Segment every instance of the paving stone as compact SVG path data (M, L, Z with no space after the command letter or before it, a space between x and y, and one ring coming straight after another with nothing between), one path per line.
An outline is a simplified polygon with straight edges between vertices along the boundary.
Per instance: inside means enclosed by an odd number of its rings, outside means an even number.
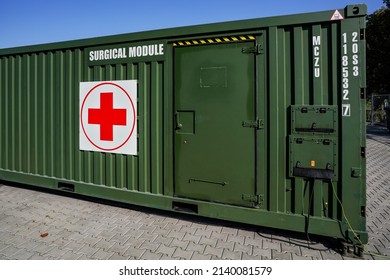
M222 259L233 260L239 260L242 258L242 254L244 253L237 251L231 251L227 249L225 249L223 250Z
M181 229L183 226L179 224L167 224L164 228L164 229L177 231L181 231Z
M378 251L379 251L380 254L388 257L390 256L390 247L388 248L376 246Z
M244 245L250 245L260 247L262 247L262 244L263 240L261 239L256 238L252 238L246 237L244 243Z
M133 239L131 238L123 244L121 245L123 246L127 246L132 247L139 248L141 247L143 243L147 241L146 239Z
M129 247L123 255L131 259L140 259L142 256L147 250L143 249L133 248L135 247Z
M342 259L345 260L356 260L356 258L347 256L342 256Z
M80 254L76 254L75 252L68 250L66 253L61 256L61 259L64 260L75 260L79 259L81 255Z
M216 246L218 240L217 239L209 238L208 238L204 236L202 236L199 242L199 244L206 245L208 245L214 247Z
M211 230L211 231L216 233L220 233L222 229L221 226L209 225L207 225L206 228L206 230Z
M110 242L105 239L100 239L97 243L92 246L103 249L107 249L111 247L114 243L115 242Z
M222 233L226 233L230 235L237 235L238 231L238 229L227 227L223 227L221 231Z
M201 254L197 252L194 252L191 259L194 260L211 260L212 256L211 255L207 255Z
M180 258L186 260L190 260L194 252L181 249L182 248L177 248L172 256L173 257Z
M338 253L326 251L320 251L321 256L323 260L342 260L342 256Z
M189 243L189 241L183 241L175 239L174 238L170 245L170 247L176 247L180 248L184 250L186 249Z
M106 260L110 259L110 257L115 253L111 252L108 252L102 249L100 249L90 258L98 260Z
M140 234L135 235L137 236L132 236L131 233L129 235L125 235L119 234L117 233L110 241L116 242L117 243L122 244L126 243L129 239L133 237L135 238L139 238L142 234L144 232L140 232Z
M228 250L233 251L235 243L233 242L227 242L219 240L218 239L216 246L216 248L223 248Z
M52 243L52 245L63 248L65 245L69 243L69 240L68 240L64 238L59 238L55 240ZM20 246L24 246L22 247L26 248L26 245L24 244ZM32 240L34 241L29 241L30 244L30 242L34 243L36 241Z
M172 256L176 248L174 247L170 247L166 246L163 244L162 243L156 251L156 253L159 253L164 254L170 256Z
M25 241L25 242L17 246L18 248L22 249L26 249L28 251L33 251L35 247L36 247L40 244L42 243L38 242L34 241L36 240L31 240L27 239L27 242L25 238ZM1 247L2 247L0 242L0 250L1 252Z
M15 234L9 233L10 232L6 232L2 231L0 237L1 235L1 241L4 242L10 243L9 241L15 238ZM3 229L4 231L4 228Z
M164 222L172 224L176 224L180 221L178 219L169 217L166 217L164 220Z
M10 260L7 256L0 254L0 260Z
M186 249L188 251L192 251L196 252L195 251L201 254L203 253L206 247L206 245L196 244L192 242L189 242L189 243Z
M109 257L109 260L127 260L131 258L130 256L124 256L117 253L114 253L113 255Z
M322 259L322 257L320 251L316 250L313 250L305 247L301 247L301 252L302 256L306 256L306 257L308 256L313 258L314 259Z
M204 253L205 255L209 255L216 256L219 258L223 257L222 256L223 250L222 248L215 248L210 246L206 246Z
M10 246L10 245L11 244L0 241L0 253L1 255L1 251Z
M85 244L87 245L82 246L79 250L76 251L77 254L82 254L88 256L86 257L90 257L94 255L94 254L100 249L95 247Z
M74 232L74 233L70 235L67 239L73 241L79 242L82 243L82 241L85 237L84 235L78 232Z
M163 255L162 253L154 252L156 253L152 252L148 251L150 250L146 250L144 254L142 255L141 259L146 260L160 260ZM170 256L168 255L167 255L168 257Z
M68 229L65 229L61 230L58 234L58 236L62 236L60 237L65 238L68 240L69 240L69 235L70 237L73 233L73 232L66 230Z
M41 255L37 253L35 253L28 259L31 260L44 260L48 259L46 257ZM1 255L0 258L1 260Z
M137 238L141 240L154 241L159 235L152 233L154 234L144 233L139 237Z
M182 240L185 241L189 241L197 244L197 242L198 244L201 238L201 236L194 235L186 233Z
M189 227L193 224L192 223L191 221L182 220L178 220L177 224L178 224L184 227Z
M122 255L131 247L133 247L129 244L120 244L113 242L112 246L105 250L115 253ZM103 249L105 249L104 247Z
M116 234L117 233L113 231L103 230L105 231L100 231L98 234L94 235L91 236L95 236L101 240L110 241ZM128 230L130 229L126 229L126 232L130 231Z
M252 252L253 246L249 245L242 245L238 243L235 243L234 250L235 251L237 251L249 254L249 255L253 253Z
M211 237L211 238L220 240L225 241L227 240L228 236L228 234L226 233L222 233L214 231L213 230Z
M186 226L183 226L180 230L180 232L188 233L189 234L194 235L197 229L197 228L190 227Z
M267 249L271 250L271 249L281 252L281 244L277 242L272 242L265 240L263 240L263 246L262 244L263 249Z
M265 256L269 258L270 260L271 258L271 249L264 249L256 247L254 247L253 250L253 256Z
M74 241L71 241L61 247L64 247L62 248L69 249L75 252L80 249L83 245Z
M171 230L159 228L157 228L152 232L155 234L159 236L167 236L170 232Z
M35 247L31 250L30 251L34 253L38 253L42 255L47 253L48 252L53 249L53 246L47 245L49 244L41 243L39 245Z
M195 233L196 236L202 236L210 238L212 233L212 231L210 230L197 229Z
M242 256L242 260L261 260L261 255L255 255L257 256L251 255L249 255L245 253L243 253Z
M142 223L139 223L136 222L128 224L127 228L129 231L138 232L139 229L142 225Z
M181 240L183 239L186 233L184 232L176 231L172 230L167 236L167 237L171 237L176 239Z
M243 236L233 235L229 235L227 240L228 242L232 242L242 244L244 244L245 237Z
M19 251L12 255L12 259L19 260L27 260L31 258L31 257L35 254L24 249L20 249Z
M299 246L291 245L283 243L281 245L281 251L284 252L295 253L293 254L300 255L301 253L301 251Z
M62 256L63 255L69 251L67 250L56 246L52 246L52 249L44 254L54 257L52 258L55 258L60 259Z
M26 237L17 235L15 235L15 237L7 242L8 243L9 243L19 248L22 247L19 245L26 243Z
M254 237L256 233L252 230L239 229L237 235L242 236L249 238L254 238Z
M161 260L180 260L180 258L176 257L170 257L166 255L162 255L160 259Z
M172 243L173 239L174 238L162 237L164 236L159 236L155 239L154 243L155 242L159 244L163 244L167 246L168 246Z
M158 228L156 227L158 226L152 225L143 225L138 229L141 230L145 231L145 233L151 233Z
M292 260L292 254L288 252L280 252L273 250L271 250L272 259L275 260Z
M196 232L196 229L201 229L205 230L207 228L207 224L195 222L194 221L191 225L191 228L195 229Z
M139 249L143 249L148 250L152 252L155 252L158 248L161 245L159 244L154 242L148 241L144 241L146 242L143 242L141 246L140 245Z

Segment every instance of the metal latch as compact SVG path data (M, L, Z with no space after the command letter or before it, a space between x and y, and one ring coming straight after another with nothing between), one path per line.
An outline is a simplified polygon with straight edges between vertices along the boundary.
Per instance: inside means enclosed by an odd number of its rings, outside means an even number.
M254 47L242 48L242 53L247 54L261 54L263 53L263 49L261 45L257 44L258 45L252 46Z
M361 168L353 167L351 169L351 176L355 178L360 178L362 176L362 172Z
M242 124L243 127L254 128L259 129L263 129L264 127L264 121L261 119L257 119L259 120L251 120L243 121Z
M264 199L264 195L256 195L242 194L242 200L245 201L251 202L261 207L263 206Z

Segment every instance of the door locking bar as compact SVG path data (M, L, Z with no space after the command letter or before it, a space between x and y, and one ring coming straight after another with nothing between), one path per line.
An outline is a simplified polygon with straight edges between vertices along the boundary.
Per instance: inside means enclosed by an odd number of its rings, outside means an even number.
M263 129L264 127L264 121L261 119L257 119L259 120L247 120L242 122L242 126L245 127L250 128Z
M221 182L206 180L191 178L189 179L189 183L194 182L208 183L213 184L225 186L228 185L228 182Z

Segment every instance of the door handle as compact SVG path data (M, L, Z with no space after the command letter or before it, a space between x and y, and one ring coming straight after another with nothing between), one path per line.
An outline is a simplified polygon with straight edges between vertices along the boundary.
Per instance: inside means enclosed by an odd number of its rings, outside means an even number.
M175 130L178 130L182 128L183 126L181 122L180 124L179 114L177 111L175 114Z

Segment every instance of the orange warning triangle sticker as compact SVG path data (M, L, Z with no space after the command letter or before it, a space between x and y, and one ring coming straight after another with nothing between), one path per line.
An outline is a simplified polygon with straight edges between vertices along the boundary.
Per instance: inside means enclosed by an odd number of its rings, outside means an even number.
M337 20L343 20L344 18L340 12L336 9L332 16L330 20L332 21Z

